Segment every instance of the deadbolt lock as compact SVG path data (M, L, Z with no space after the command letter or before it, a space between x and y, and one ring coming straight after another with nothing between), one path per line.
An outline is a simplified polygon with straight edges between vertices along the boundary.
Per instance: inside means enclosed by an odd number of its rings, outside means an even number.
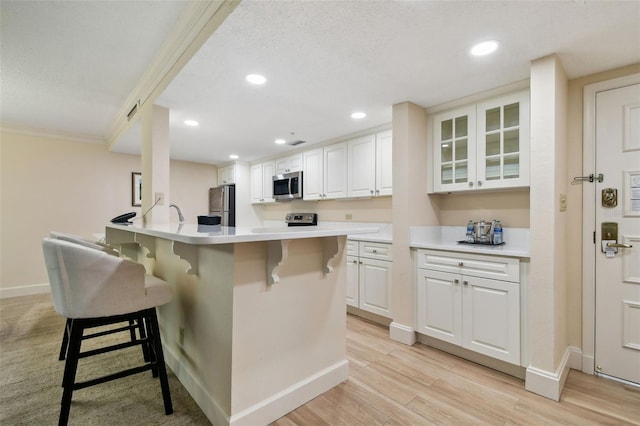
M617 193L617 189L613 188L603 188L602 191L602 200L601 202L603 207L611 208L616 207L618 202Z

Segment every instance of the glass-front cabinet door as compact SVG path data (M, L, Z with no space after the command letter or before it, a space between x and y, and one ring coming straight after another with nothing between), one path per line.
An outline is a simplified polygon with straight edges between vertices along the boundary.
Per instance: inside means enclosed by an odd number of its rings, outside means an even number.
M529 186L529 91L514 94L477 104L477 184L479 188L497 188Z
M476 114L475 107L471 106L443 113L434 117L434 192L440 192L462 190L473 188L475 175L476 163L475 141L476 137Z
M529 186L529 91L523 91L434 115L433 125L433 192L447 192L486 189L524 187Z

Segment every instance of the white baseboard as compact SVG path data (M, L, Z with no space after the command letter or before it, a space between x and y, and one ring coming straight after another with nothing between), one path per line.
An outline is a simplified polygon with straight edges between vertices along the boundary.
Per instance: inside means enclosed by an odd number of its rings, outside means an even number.
M207 391L203 385L189 369L188 366L183 365L175 354L163 343L163 352L166 363L207 417L213 425L229 425L229 417L221 407L217 404L215 400Z
M401 324L400 323L392 322L389 326L390 339L410 346L414 345L416 342L416 335L415 331L412 327Z
M582 354L582 361L581 370L583 373L593 375L595 371L595 359L593 355L590 355Z
M280 418L300 406L348 379L349 371L347 358L300 381L276 394L230 417L218 404L192 372L179 361L178 357L163 345L166 363L171 369L213 425L266 425Z
M330 389L348 379L349 374L348 361L345 359L285 389L269 398L262 401L232 416L229 424L232 426L269 424Z
M571 347L567 347L562 360L558 368L555 372L550 372L530 366L526 369L525 388L527 390L556 401L559 401L567 377L571 368L580 370L582 362L582 354L580 348Z
M25 296L39 294L50 293L50 287L48 282L43 284L37 284L24 286L4 288L0 288L0 299L15 297Z

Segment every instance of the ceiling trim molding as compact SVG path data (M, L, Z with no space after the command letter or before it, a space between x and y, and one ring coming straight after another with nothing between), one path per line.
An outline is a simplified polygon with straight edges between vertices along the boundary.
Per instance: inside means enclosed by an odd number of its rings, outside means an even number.
M529 89L530 81L527 77L527 79L484 91L435 106L425 108L426 113L430 115L452 109L486 100L487 99L500 96L518 91Z
M128 115L134 107L138 106L138 112L145 103L152 102L159 96L193 56L237 6L242 0L231 0L213 1L192 1L188 3L164 42L140 80L119 110L107 134L108 147L111 151L122 136L139 118L139 114Z
M0 132L5 133L9 133L26 136L44 138L60 139L62 140L76 142L104 145L106 141L104 138L96 137L92 135L64 132L56 130L44 129L32 127L16 125L2 125L0 128Z

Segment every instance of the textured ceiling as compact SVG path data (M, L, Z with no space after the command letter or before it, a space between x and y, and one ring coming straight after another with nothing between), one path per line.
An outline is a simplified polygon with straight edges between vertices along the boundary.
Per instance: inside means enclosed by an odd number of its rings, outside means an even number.
M528 78L530 61L557 52L570 78L640 62L640 2L530 1L244 1L239 5L155 102L171 110L171 152L172 158L218 164L226 161L232 152L245 162L287 152L291 147L273 145L276 138L316 143L390 123L392 104L409 101L428 107ZM157 19L145 15L137 35L129 27L138 2L121 2L130 10L121 21L120 10L98 0L82 20L68 9L62 18L51 6L40 15L22 19L6 33L13 35L21 33L38 51L24 51L16 40L9 40L10 51L2 43L2 122L84 133L104 138L108 126L143 69L179 11L181 3L156 1ZM64 47L56 46L58 19L70 19L76 34L91 33ZM499 51L490 57L472 58L467 53L472 43L493 38L502 42ZM16 78L14 65L5 83L5 57L21 57L25 65L40 68ZM117 47L148 35L135 62ZM139 152L135 127L114 149L121 152ZM243 78L247 73L261 73L269 79L263 87L250 86ZM363 110L369 115L359 122L348 118L353 110ZM4 106L5 87L20 105ZM187 117L201 122L198 128L188 128L182 124ZM82 8L85 3L65 2L65 8ZM5 5L2 1L2 34L5 38ZM41 46L53 43L48 54ZM102 6L105 15L95 16Z
M119 109L140 78L166 37L184 6L185 1L46 1L0 0L0 118L3 126L19 126L97 138L102 142Z

